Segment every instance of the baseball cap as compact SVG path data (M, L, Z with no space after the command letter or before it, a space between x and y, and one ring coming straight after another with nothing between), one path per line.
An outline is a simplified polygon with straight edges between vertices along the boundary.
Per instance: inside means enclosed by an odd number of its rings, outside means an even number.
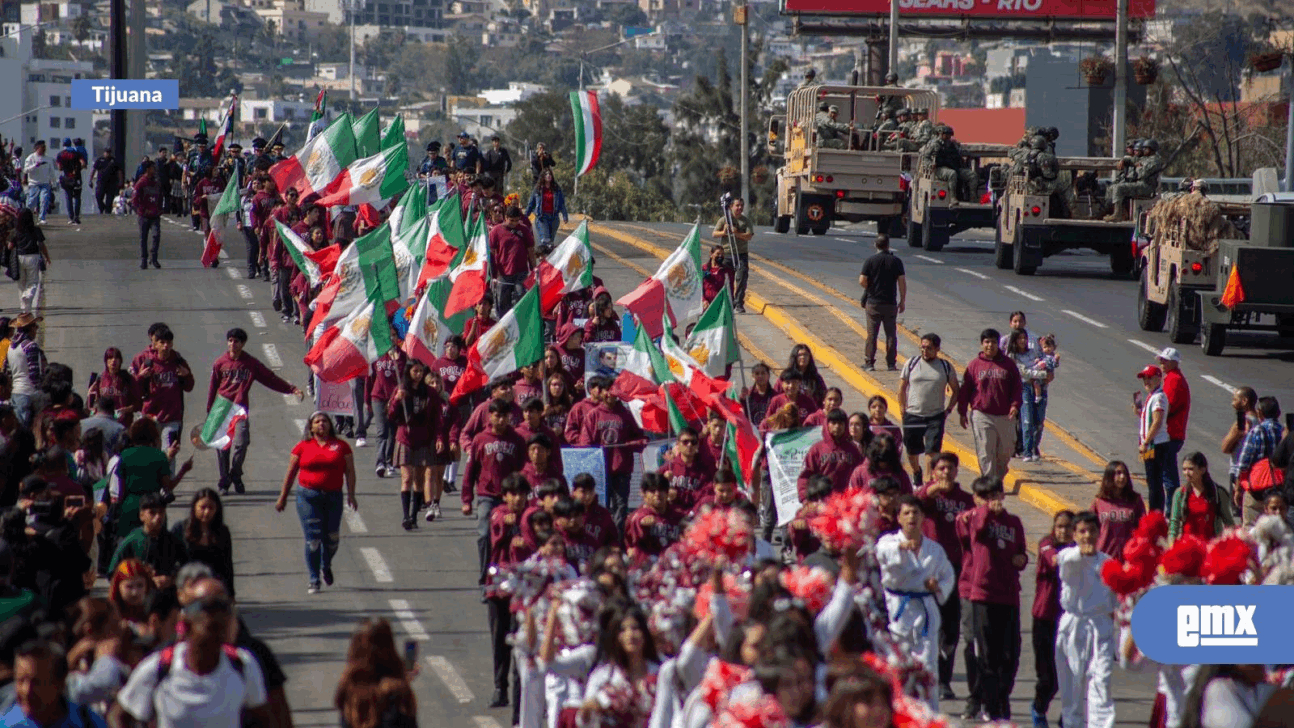
M1170 347L1165 348L1156 355L1157 360L1173 362L1181 362L1181 354L1176 348Z
M1153 365L1148 365L1136 375L1140 379L1145 379L1145 378L1161 376L1162 372L1159 367Z
M469 138L470 135L464 130L465 131L461 131L458 135L458 138Z

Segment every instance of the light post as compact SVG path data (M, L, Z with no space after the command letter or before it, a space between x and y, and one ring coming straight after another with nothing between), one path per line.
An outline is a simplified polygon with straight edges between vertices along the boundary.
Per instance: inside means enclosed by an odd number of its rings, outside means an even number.
M741 31L740 54L741 58L740 79L740 143L739 147L741 155L740 164L740 192L742 200L750 205L750 194L749 181L750 175L749 164L750 158L749 147L749 59L748 54L749 32L749 5L743 0L742 4L734 8L734 18Z
M1125 145L1126 127L1128 45L1128 0L1118 0L1117 6L1115 50L1115 79L1113 101L1112 130L1112 147L1111 156L1118 156Z

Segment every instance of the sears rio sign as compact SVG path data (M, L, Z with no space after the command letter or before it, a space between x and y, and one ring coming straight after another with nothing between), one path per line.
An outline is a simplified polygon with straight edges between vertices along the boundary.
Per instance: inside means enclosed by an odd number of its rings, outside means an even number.
M901 14L910 17L933 18L1037 19L1115 20L1118 0L898 0ZM867 16L888 17L890 10L890 0L783 0L782 12L790 14L841 16ZM1129 0L1129 14L1131 18L1153 18L1155 14L1155 0Z

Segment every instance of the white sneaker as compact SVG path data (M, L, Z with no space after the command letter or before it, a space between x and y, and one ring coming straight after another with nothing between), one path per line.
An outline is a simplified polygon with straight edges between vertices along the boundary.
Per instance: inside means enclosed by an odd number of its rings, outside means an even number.
M368 444L366 438L362 437L358 437L355 442L355 446L358 448L362 448L367 447Z
M319 594L322 590L320 585L317 583L311 583L308 588L307 593L311 595Z
M387 469L383 466L379 465L375 467L375 475L379 478L386 478L388 474Z

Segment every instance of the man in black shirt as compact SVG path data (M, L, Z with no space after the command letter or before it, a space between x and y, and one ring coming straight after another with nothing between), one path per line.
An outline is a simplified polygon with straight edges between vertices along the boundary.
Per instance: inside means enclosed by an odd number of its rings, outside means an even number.
M897 352L896 327L897 315L904 312L906 301L906 288L905 271L902 261L892 253L888 235L878 234L874 243L878 252L865 261L859 279L860 286L864 288L862 302L867 318L867 339L865 347L865 370L874 372L879 329L883 324L886 340L886 360L889 371L897 371Z
M508 150L501 145L501 139L497 134L491 137L491 148L483 154L483 170L493 178L498 189L505 189L505 176L511 171L512 163Z

